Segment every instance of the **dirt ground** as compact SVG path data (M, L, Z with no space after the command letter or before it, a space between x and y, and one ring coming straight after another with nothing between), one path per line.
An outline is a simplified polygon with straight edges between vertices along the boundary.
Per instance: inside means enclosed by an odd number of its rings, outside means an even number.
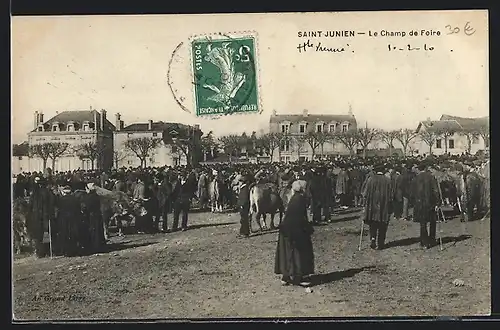
M332 223L315 227L313 239L317 275L313 279L312 292L308 293L304 288L280 286L280 277L273 273L277 234L275 230L244 239L235 238L239 228L238 214L190 213L190 231L167 234L145 235L129 235L123 238L113 237L111 247L113 251L105 254L72 258L36 259L32 257L16 258L13 268L14 292L14 319L81 319L247 317L315 317L425 315L489 315L490 308L490 219L465 223L453 219L441 225L444 251L437 247L423 251L418 244L419 225L412 222L392 220L388 232L388 248L381 251L370 250L368 234L364 236L362 251L358 251L360 227L359 212L346 212L335 217ZM452 282L456 279L464 280L464 286L455 286Z

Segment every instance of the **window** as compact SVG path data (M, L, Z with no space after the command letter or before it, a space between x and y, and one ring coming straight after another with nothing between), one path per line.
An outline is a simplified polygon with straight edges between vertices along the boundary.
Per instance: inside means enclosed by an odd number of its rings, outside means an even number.
M448 145L449 149L454 149L454 141L455 140L451 139L448 141Z
M83 127L84 132L85 131L89 131L90 129L90 128L89 124L84 124Z
M299 128L299 132L301 133L305 133L305 131L306 125L304 124L300 124Z
M316 130L319 134L320 133L323 131L323 125L321 124L317 124L316 126Z
M173 145L171 147L171 152L173 153L177 153L178 151L178 150L177 146Z
M348 124L343 124L342 127L342 133L343 133L347 132L348 128Z
M334 124L330 124L329 127L329 132L331 133L335 132L335 125Z
M53 132L58 131L59 131L59 125L53 125L52 127L52 131L55 131Z
M280 146L280 150L283 151L288 152L290 149L290 142L287 140L283 141L282 141Z
M60 138L58 137L52 137L51 140L60 140Z
M154 137L157 137L157 132L155 132L151 135Z
M67 131L74 131L74 129L75 131L74 124L68 124L67 127Z
M43 132L44 130L44 126L43 125L39 125L38 127L38 131Z
M442 143L441 139L437 139L436 142L436 147L437 149L441 149L442 147Z
M289 129L290 125L288 124L282 124L281 127L281 132L284 133L289 133Z
M22 156L18 156L18 160L22 160Z

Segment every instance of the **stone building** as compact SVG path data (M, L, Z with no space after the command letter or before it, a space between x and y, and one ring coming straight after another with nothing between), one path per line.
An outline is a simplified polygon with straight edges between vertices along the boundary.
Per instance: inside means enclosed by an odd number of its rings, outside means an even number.
M141 160L131 149L127 147L127 141L140 138L150 138L158 141L155 147L149 151L146 160L146 166L157 167L166 166L185 165L188 163L186 155L181 149L174 145L163 143L164 132L170 132L175 135L184 132L196 132L193 136L200 137L202 133L200 129L199 125L191 126L178 123L170 123L161 121L155 122L153 120L143 123L135 123L125 126L120 114L118 112L115 116L116 125L116 129L114 133L114 167L137 167L141 166ZM187 153L195 152L200 150L192 150Z
M463 133L469 131L480 132L488 129L489 125L489 117L468 118L453 116L443 114L439 120L432 120L428 119L419 123L416 132L420 133L424 131L429 131L433 132L437 135L432 146L432 154L441 155L447 152L451 154L458 154L467 153L469 146L469 142L467 136ZM474 154L481 150L485 150L489 148L489 139L484 140L480 133L471 139L471 148L470 153ZM431 147L423 140L418 135L414 142L414 145L419 154L429 154ZM445 139L439 132L450 132L450 136Z
M29 146L27 141L22 143L13 145L12 154L12 175L16 175L23 172L30 172L30 166L31 160L29 156Z
M306 142L297 142L300 138L310 132L337 133L345 133L349 131L357 129L357 122L355 117L351 111L346 115L338 114L309 114L308 110L304 110L302 114L278 114L274 111L270 118L269 131L272 133L279 133L286 134L290 138L283 141L278 150L273 151L273 161L293 162L298 160L303 161L312 160L313 156L313 152L311 146ZM315 151L315 155L322 155L349 154L349 150L339 142L332 143L326 142L323 146L322 151L320 146Z
M54 162L49 158L46 165L56 171L65 171L79 169L108 169L112 167L113 153L113 132L115 128L113 124L107 120L106 114L106 110L96 111L91 106L89 110L64 111L57 114L48 120L44 122L44 113L36 111L34 115L33 130L28 133L28 143L30 147L42 144L67 145L64 151ZM43 160L40 155L32 154L30 164L30 171L43 171ZM85 145L89 146L85 150L81 147Z

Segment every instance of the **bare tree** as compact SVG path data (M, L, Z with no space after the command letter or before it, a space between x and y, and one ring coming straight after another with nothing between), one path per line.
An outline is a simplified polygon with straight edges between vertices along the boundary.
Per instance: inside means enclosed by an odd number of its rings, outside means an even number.
M74 147L74 150L80 159L87 159L91 161L91 169L94 170L95 164L99 162L102 158L104 150L103 146L95 142L85 143Z
M37 157L42 159L43 165L43 170L45 171L49 157L51 149L50 143L42 143L44 144L39 144L31 145L29 148L29 153L31 157Z
M125 152L118 150L114 150L113 153L113 162L115 166L115 168L117 168L119 167L119 163L127 157L125 156L127 156Z
M371 128L362 128L357 130L357 132L358 142L362 149L363 153L363 158L366 158L366 151L368 148L369 144L377 138L379 134L379 131L375 129Z
M204 161L208 160L207 159L207 154L210 154L212 159L214 156L214 149L216 148L217 144L214 138L213 133L211 130L209 133L201 138L201 148L203 153Z
M231 134L229 135L223 136L219 138L219 142L220 142L224 151L229 157L229 161L231 161L231 157L234 156L238 157L240 155L241 147L241 138L239 135Z
M304 141L308 143L311 148L312 154L312 158L314 159L315 154L316 150L319 146L318 136L320 133L309 131L303 137Z
M391 131L381 131L379 137L383 143L384 142L386 144L389 150L389 155L392 156L393 152L394 145L394 141L396 140L399 133L399 131L393 130Z
M476 129L468 128L461 130L459 133L467 138L467 153L471 153L472 146L473 140L479 138L480 134Z
M290 142L294 142L292 141L292 137L287 133L276 133L276 137L278 141L278 147L279 145L278 152L279 153L278 156L280 162L281 160L281 155L282 149L285 150L287 145L290 146Z
M438 136L439 136L436 131L430 130L432 131L427 130L423 130L418 134L421 139L429 146L429 155L432 155L432 147L434 144Z
M407 154L407 150L410 143L418 134L418 133L413 130L409 129L404 129L402 130L397 132L396 136L394 137L401 143L403 150L403 152L406 157Z
M490 136L490 130L489 125L487 122L486 124L480 127L478 131L479 135L480 135L484 142L485 148L489 148Z
M54 170L56 160L62 156L69 149L69 145L70 144L62 142L64 143L59 142L53 143L52 142L47 144L49 144L49 158L51 159L52 163L52 170Z
M306 136L302 135L298 135L293 137L293 141L295 148L295 149L297 152L298 160L300 160L300 157L301 153L304 149L304 144L307 140Z
M279 133L267 133L260 137L257 141L257 146L263 149L266 154L270 157L271 161L272 161L275 149L280 147L280 143L281 137Z
M343 133L339 133L335 134L336 139L342 143L349 151L350 155L352 155L355 153L355 149L359 142L358 136L356 131L352 130Z
M146 167L147 158L148 158L154 149L156 149L161 142L161 139L157 138L147 137L139 137L141 138L136 138L125 141L125 148L133 153L140 159L141 163L141 167Z
M325 143L331 140L332 136L330 133L324 132L316 132L315 135L316 139L320 149L321 156L325 155L324 154L324 147Z

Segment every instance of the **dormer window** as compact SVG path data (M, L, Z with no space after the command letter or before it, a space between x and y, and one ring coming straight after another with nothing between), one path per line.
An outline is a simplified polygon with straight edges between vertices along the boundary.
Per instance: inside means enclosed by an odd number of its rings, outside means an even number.
M342 133L346 133L348 131L349 125L350 124L343 124L342 127Z
M90 131L90 123L88 121L84 121L82 126L82 130L85 131Z
M73 122L68 122L67 125L67 131L75 131L75 126Z
M290 129L290 124L288 123L284 123L282 124L281 125L281 133L289 133Z
M321 133L323 132L323 124L317 124L316 127L316 132Z
M336 125L334 124L330 124L329 127L329 131L330 133L334 133L335 131Z
M41 124L39 125L37 130L40 132L43 132L44 130L44 126L45 125Z
M59 124L56 123L52 125L52 131L55 132L61 131L60 130Z
M305 133L306 131L306 125L305 123L301 123L300 125L299 123L299 133Z

